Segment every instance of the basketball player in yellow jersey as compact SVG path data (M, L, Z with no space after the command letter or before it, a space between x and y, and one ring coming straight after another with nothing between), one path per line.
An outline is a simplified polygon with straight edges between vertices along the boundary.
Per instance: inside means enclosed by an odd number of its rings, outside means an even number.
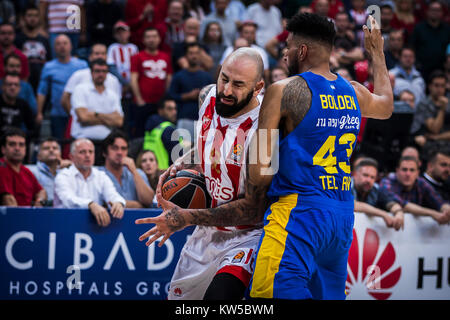
M190 224L221 225L252 224L264 220L264 231L260 242L249 294L251 298L312 299L344 299L347 251L351 243L353 220L353 199L349 188L350 172L349 161L359 129L360 116L381 119L389 119L393 109L393 97L383 51L383 40L379 27L371 16L372 30L363 25L366 52L370 55L374 73L374 94L355 81L350 83L329 70L329 61L335 32L333 23L316 14L296 14L287 25L289 33L285 58L292 76L273 84L267 89L260 111L258 129L254 136L252 146L248 154L256 157L256 163L248 159L245 197L225 204L213 209L185 210L163 201L164 214L149 221L156 224L151 233L166 237ZM270 140L272 130L280 130L279 153L274 151L278 141ZM268 155L271 162L264 161L261 156ZM266 211L267 198L270 205Z

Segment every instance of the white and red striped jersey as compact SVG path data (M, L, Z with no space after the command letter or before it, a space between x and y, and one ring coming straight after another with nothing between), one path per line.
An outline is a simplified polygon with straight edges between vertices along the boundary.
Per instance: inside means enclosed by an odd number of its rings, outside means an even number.
M80 15L81 7L85 5L85 0L41 0L41 2L46 2L48 5L47 11L48 25L49 26L48 31L51 33L64 33L69 32L80 33L80 27L77 22L79 22L81 18Z
M107 63L116 65L117 69L121 76L129 82L130 80L131 56L139 52L138 48L134 43L123 44L117 43L113 43L108 47L107 58Z
M199 110L199 120L197 124L197 147L205 177L208 190L212 199L211 207L216 207L224 203L235 200L245 193L246 165L245 160L251 138L258 126L258 119L260 106L262 101L262 97L258 95L259 103L258 107L236 118L224 118L218 115L215 108L216 94L216 89L214 85Z

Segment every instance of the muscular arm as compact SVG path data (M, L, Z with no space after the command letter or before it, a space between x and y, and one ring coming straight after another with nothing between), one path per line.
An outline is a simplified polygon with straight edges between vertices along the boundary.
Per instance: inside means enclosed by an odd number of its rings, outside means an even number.
M361 110L362 116L365 117L379 119L389 119L393 111L393 93L385 60L383 49L383 45L384 41L381 35L381 30L375 26L370 32L367 27L363 25L365 47L367 52L372 57L371 61L373 69L374 85L374 91L372 93L362 85L357 82L353 81L351 83L354 87ZM372 25L376 25L375 20L370 16Z

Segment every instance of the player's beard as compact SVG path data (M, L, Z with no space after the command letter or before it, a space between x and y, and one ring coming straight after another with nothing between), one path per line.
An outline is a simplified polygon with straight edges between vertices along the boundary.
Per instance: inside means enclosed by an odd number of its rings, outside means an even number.
M289 59L289 63L287 67L288 67L289 77L293 76L299 73L300 68L298 56L298 54L297 52L295 59Z
M216 87L216 113L225 118L228 118L233 116L240 111L246 106L250 103L251 99L253 98L254 90L250 91L246 98L244 98L241 102L237 102L237 99L233 96L226 96L222 93L218 93ZM234 103L233 105L228 105L221 102L221 98L233 99Z

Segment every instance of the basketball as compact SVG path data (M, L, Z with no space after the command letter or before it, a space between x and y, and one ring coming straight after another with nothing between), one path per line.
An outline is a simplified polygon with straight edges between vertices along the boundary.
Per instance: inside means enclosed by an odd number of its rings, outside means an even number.
M202 209L210 207L211 203L211 199L206 187L205 179L204 175L194 170L187 169L178 171L175 176L169 176L164 182L162 186L162 197L166 200L170 201L182 208L187 209Z

